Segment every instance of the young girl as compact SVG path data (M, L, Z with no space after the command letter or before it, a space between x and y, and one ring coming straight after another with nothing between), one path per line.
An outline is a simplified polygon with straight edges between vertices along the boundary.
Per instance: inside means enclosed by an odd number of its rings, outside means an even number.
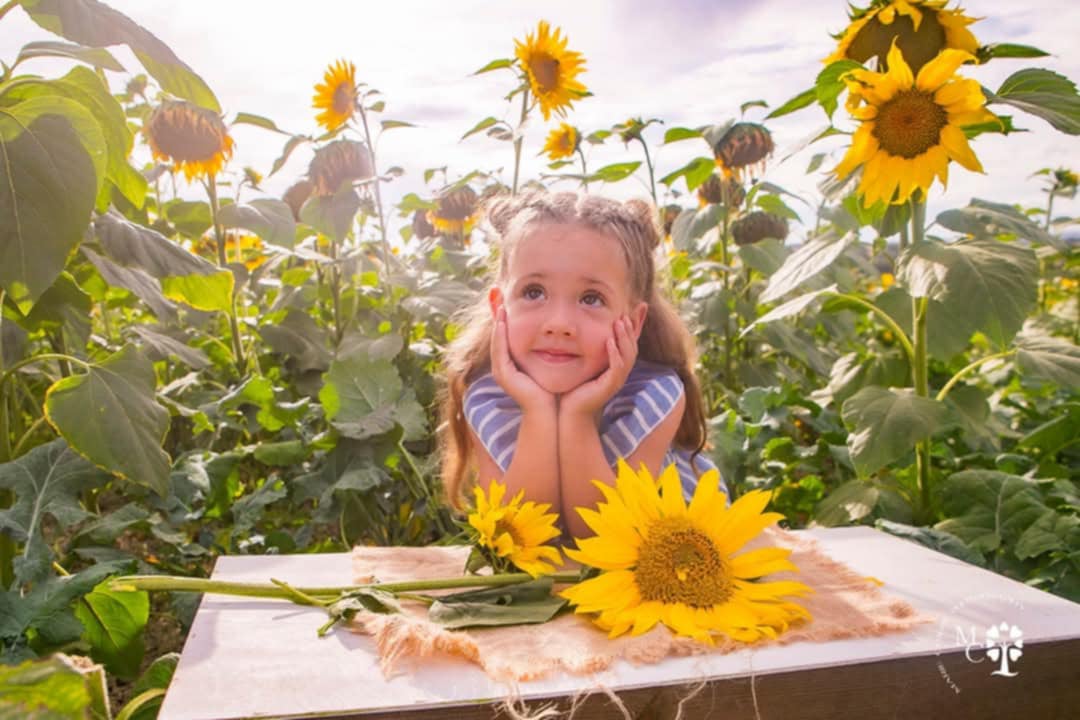
M673 308L656 290L654 252L660 240L651 206L641 201L617 202L590 195L540 193L496 199L487 209L488 233L499 249L496 282L478 304L466 312L463 329L446 354L447 385L443 400L444 484L452 505L460 505L467 474L484 484L495 478L507 484L510 495L524 489L526 499L551 504L572 536L591 535L573 508L595 506L602 498L592 479L614 484L616 460L623 457L635 470L642 462L654 475L675 462L686 497L691 495L700 475L715 466L701 453L706 437L704 409L695 373L693 338Z

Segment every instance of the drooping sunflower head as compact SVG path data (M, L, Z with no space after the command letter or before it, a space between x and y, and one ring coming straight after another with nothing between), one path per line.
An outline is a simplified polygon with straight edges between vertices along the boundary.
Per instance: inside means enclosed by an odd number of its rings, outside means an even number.
M165 101L151 113L144 126L144 131L153 156L156 160L172 164L173 170L182 170L187 179L216 175L233 152L234 143L221 117L214 112L185 101Z
M722 204L728 207L735 208L740 207L746 195L743 184L734 177L724 177L714 173L703 183L697 188L697 193L701 207L711 204Z
M427 213L424 209L419 209L414 212L411 224L413 236L418 239L426 239L435 236L436 232L434 226L427 220Z
M427 218L437 231L445 235L461 237L469 234L477 222L479 215L479 203L477 193L467 185L452 186L441 193L437 200L437 209L428 211Z
M547 512L551 506L524 500L524 491L520 491L508 502L504 503L507 486L493 480L485 491L479 484L474 488L475 504L473 511L468 516L468 523L477 533L476 544L488 552L497 573L510 568L500 567L500 561L507 561L516 568L535 577L555 571L554 565L563 565L558 549L545 543L559 536L560 532L556 525L557 515Z
M768 129L758 123L740 122L732 125L716 143L713 148L716 164L727 178L733 176L741 180L744 173L760 171L765 161L774 151L774 143Z
M834 172L843 178L862 165L863 172L858 189L867 208L879 201L898 204L906 202L918 189L925 195L936 177L944 187L947 182L949 161L955 161L971 171L982 172L982 166L972 150L962 128L968 125L997 121L997 117L985 109L985 98L977 81L956 76L955 71L972 56L961 50L946 49L914 75L896 46L889 53L889 71L882 73L856 69L846 77L849 94L847 106L853 117L861 122L854 134L848 151Z
M576 78L584 69L585 60L580 52L566 50L568 39L562 36L560 28L555 28L553 34L547 21L540 21L535 34L528 33L524 42L515 41L515 53L522 71L526 76L530 90L537 101L545 121L550 120L552 111L564 116L574 100L581 99L588 91Z
M811 590L802 583L784 580L764 582L760 579L773 572L798 570L789 560L790 549L763 547L738 554L745 544L783 516L763 512L770 494L753 490L729 505L719 489L719 475L713 470L701 477L689 506L684 502L678 471L670 465L655 482L645 467L636 474L620 460L615 488L596 482L605 499L595 510L577 509L596 536L577 540L578 550L565 550L572 559L602 571L599 575L562 591L579 613L596 613L595 622L613 637L626 633L642 634L661 622L677 634L712 644L718 634L749 643L784 631L796 620L810 618L807 610L785 598L805 595Z
M370 153L364 143L343 139L332 142L317 150L309 166L308 174L315 195L326 196L335 194L343 183L369 179L374 174Z
M978 20L965 15L961 9L945 9L947 0L875 0L869 8L854 8L849 27L843 32L837 48L824 62L830 63L847 58L863 64L873 57L877 57L880 70L887 69L889 52L895 41L912 71L916 72L946 48L958 49L974 55L979 43L967 27Z
M313 107L321 111L316 117L316 122L328 131L333 131L350 120L355 111L358 94L356 85L354 64L340 59L326 70L322 83L315 86L315 94L313 98Z
M732 236L736 244L741 246L755 244L767 238L772 238L783 241L788 233L788 225L786 219L764 211L754 211L735 220L731 226Z
M577 129L568 123L561 123L559 127L552 130L548 135L541 152L546 154L550 160L555 161L570 157L576 152L580 141L580 135Z
M313 185L311 181L306 179L301 179L289 187L284 193L282 199L289 207L295 220L299 221L301 208L311 195L313 191Z

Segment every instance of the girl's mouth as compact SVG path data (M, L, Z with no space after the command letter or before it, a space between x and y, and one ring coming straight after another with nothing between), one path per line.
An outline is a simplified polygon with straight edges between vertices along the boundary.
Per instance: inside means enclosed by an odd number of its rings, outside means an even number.
M535 354L545 361L553 363L563 363L573 361L577 356L574 354L565 352L544 350L535 350Z

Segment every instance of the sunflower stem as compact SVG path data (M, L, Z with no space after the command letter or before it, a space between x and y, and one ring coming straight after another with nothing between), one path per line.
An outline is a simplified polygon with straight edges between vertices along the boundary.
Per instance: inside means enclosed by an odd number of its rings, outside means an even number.
M725 194L724 199L719 239L723 269L723 279L724 300L725 306L729 301L730 281L729 276L730 272L728 246L729 232L729 214L730 210ZM725 382L729 388L734 388L732 361L733 344L732 340L730 310L724 321L724 362L725 372L724 376Z
M515 131L517 135L514 141L514 168L512 186L512 195L517 195L520 170L520 161L523 142L522 132L527 116L528 110L529 90L527 86L523 91L522 96L522 106L519 124Z
M1048 302L1048 284L1046 276L1046 261L1040 257L1039 263L1038 307L1041 313L1046 313ZM1053 185L1049 191L1044 227L1045 231L1049 233L1052 220L1052 212L1056 189Z
M358 106L366 141L371 158L373 178L372 184L376 208L378 215L385 276L388 292L390 285L390 263L391 253L387 237L385 217L380 188L381 183L378 168L375 146L373 142L365 109L362 103Z
M20 4L20 0L10 0L2 6L0 6L0 20L12 9ZM6 80L6 73L4 78Z
M991 361L1008 357L1016 353L1016 350L1008 350L980 358L970 363L953 375L943 388L938 392L935 399L939 402L944 401L951 389L964 377L982 365Z
M586 193L588 190L588 175L585 156L579 144L576 150L580 158L582 170L582 183L583 189Z
M650 191L654 207L658 206L654 175L654 169L648 147L643 137L639 134L637 138L643 148L646 163L649 175Z
M912 340L914 360L912 364L912 376L915 394L919 397L929 398L928 376L927 325L928 297L912 297L912 321L913 327ZM921 513L924 519L929 522L931 515L930 471L931 467L931 440L927 438L916 443L916 471ZM912 246L917 248L925 239L925 200L913 200L911 207L911 234Z
M216 242L219 268L229 270L227 264L225 234L219 218L220 207L216 180L216 176L210 173L206 187L210 202L211 218ZM246 365L237 317L237 288L234 286L231 296L231 307L228 314L234 360L238 374L243 377L246 369Z

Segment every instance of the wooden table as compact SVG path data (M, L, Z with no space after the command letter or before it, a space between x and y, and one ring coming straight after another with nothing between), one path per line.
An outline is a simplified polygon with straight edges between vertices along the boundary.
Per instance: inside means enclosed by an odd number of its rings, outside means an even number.
M876 530L860 527L807 530L830 556L886 583L886 591L939 620L908 633L865 639L754 648L729 654L671 658L656 665L637 666L621 661L596 677L559 676L518 685L517 690L533 709L554 702L568 708L568 697L603 685L616 690L634 719L675 717L677 700L699 690L683 707L683 718L763 719L820 718L950 718L1057 719L1080 718L1080 606ZM462 659L434 659L420 670L385 679L369 639L340 628L322 640L314 632L325 620L324 612L277 601L205 595L159 715L161 720L216 720L257 717L318 718L493 718L509 689ZM271 576L309 587L351 583L350 555L344 554L221 557L213 578L266 583ZM986 629L1003 621L1022 630L1022 655L1009 666L1015 676L992 675L1001 665L987 658L982 645ZM624 717L604 694L595 691L577 709L574 718Z

